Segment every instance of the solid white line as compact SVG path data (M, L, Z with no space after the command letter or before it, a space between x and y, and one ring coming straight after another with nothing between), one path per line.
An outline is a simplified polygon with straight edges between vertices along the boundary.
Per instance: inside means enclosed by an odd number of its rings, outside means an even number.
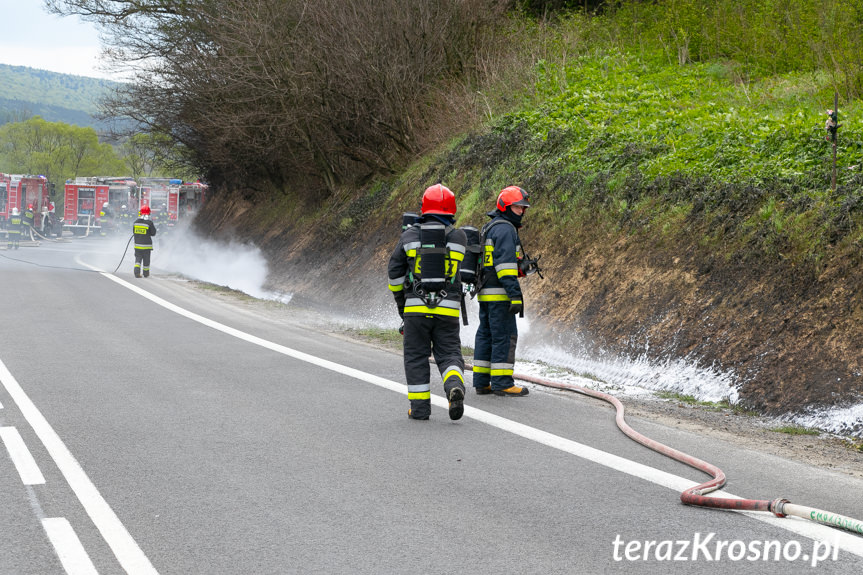
M65 570L68 575L96 575L97 571L90 558L70 524L66 519L62 518L46 518L42 520L43 526Z
M464 415L497 428L650 482L680 492L698 485L698 483L567 439L466 405ZM103 271L102 275L165 308L190 319L232 336L308 363L406 395L406 385L289 348L230 327L182 308L116 276ZM771 514L736 511L752 518L815 540L837 545L844 550L863 557L863 539L849 533L794 517L779 518ZM432 394L432 403L443 408L449 407L446 399ZM742 499L726 492L715 492L710 496Z
M35 405L26 394L1 359L0 361L0 380L45 447L95 525L125 571L130 574L148 575L157 573L110 506L101 495L72 454Z
M45 479L32 455L28 449L19 433L15 427L2 427L0 430L0 438L5 445L14 464L22 480L25 485L40 485L45 483Z

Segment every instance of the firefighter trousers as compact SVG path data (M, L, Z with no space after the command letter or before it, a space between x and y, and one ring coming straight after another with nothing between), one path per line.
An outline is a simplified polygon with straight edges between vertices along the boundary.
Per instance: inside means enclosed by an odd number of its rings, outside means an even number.
M143 266L143 276L148 277L150 273L150 260L152 249L140 249L136 248L135 253L134 275L138 278L141 274L142 268Z
M431 414L430 371L429 355L433 355L444 385L444 390L447 397L452 388L459 387L464 391L464 361L461 350L460 329L458 318L429 315L419 316L405 315L404 323L403 350L405 373L411 410L411 417L423 419Z
M473 385L476 389L490 386L494 390L502 390L514 386L513 372L518 338L516 315L509 312L510 302L479 302L479 325L476 333L474 351Z

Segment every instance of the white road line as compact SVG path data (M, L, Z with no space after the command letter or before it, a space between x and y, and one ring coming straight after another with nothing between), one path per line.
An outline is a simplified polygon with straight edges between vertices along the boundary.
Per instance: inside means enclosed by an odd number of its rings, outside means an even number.
M53 459L69 485L126 572L132 575L149 575L157 573L148 559L127 531L125 527L88 477L72 454L35 405L26 394L1 359L0 361L0 380Z
M16 427L0 427L0 439L4 444L22 480L25 485L40 485L45 483L45 479L32 455L26 446Z
M46 518L42 520L42 524L65 570L68 575L97 575L97 571L90 558L67 519L62 518Z
M465 406L465 416L497 428L650 482L680 492L700 484L689 480L552 434L469 406ZM165 308L197 322L232 336L308 363L406 395L406 385L304 353L235 329L182 308L112 274L102 272L103 276ZM831 544L863 558L863 539L850 533L794 517L780 518L766 513L735 511L755 519L806 537ZM448 408L447 399L432 394L432 403L443 408ZM714 492L711 496L742 499L738 496L722 491Z

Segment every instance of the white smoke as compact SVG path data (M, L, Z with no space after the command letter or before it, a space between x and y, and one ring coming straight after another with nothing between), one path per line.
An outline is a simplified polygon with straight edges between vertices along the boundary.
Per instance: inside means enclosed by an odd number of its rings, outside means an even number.
M175 273L184 277L230 288L247 294L255 298L280 301L288 304L292 295L264 289L269 272L267 261L260 249L252 243L242 243L234 241L222 242L203 238L186 227L161 228L155 239L152 268Z

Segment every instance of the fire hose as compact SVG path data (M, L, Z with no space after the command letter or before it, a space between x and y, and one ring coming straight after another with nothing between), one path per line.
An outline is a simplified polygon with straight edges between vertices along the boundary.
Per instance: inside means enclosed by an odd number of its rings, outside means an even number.
M44 236L32 227L30 229L31 241L36 241L33 235L34 235L46 241L59 242L63 242L68 241L61 238L52 238Z
M781 518L792 516L863 535L863 521L828 511L795 504L784 498L769 500L737 499L706 496L710 493L722 488L726 482L726 477L723 471L716 466L689 455L651 439L636 431L625 422L624 405L614 396L595 390L571 384L566 384L528 375L515 373L513 378L548 387L571 391L599 399L613 405L616 410L616 423L619 429L631 439L652 450L710 475L712 479L681 492L680 501L688 505L742 511L758 511L769 512Z
M116 273L125 258L129 246L131 242L134 238L134 234L129 237L129 239L125 247L124 252L117 266L113 272L111 273Z

